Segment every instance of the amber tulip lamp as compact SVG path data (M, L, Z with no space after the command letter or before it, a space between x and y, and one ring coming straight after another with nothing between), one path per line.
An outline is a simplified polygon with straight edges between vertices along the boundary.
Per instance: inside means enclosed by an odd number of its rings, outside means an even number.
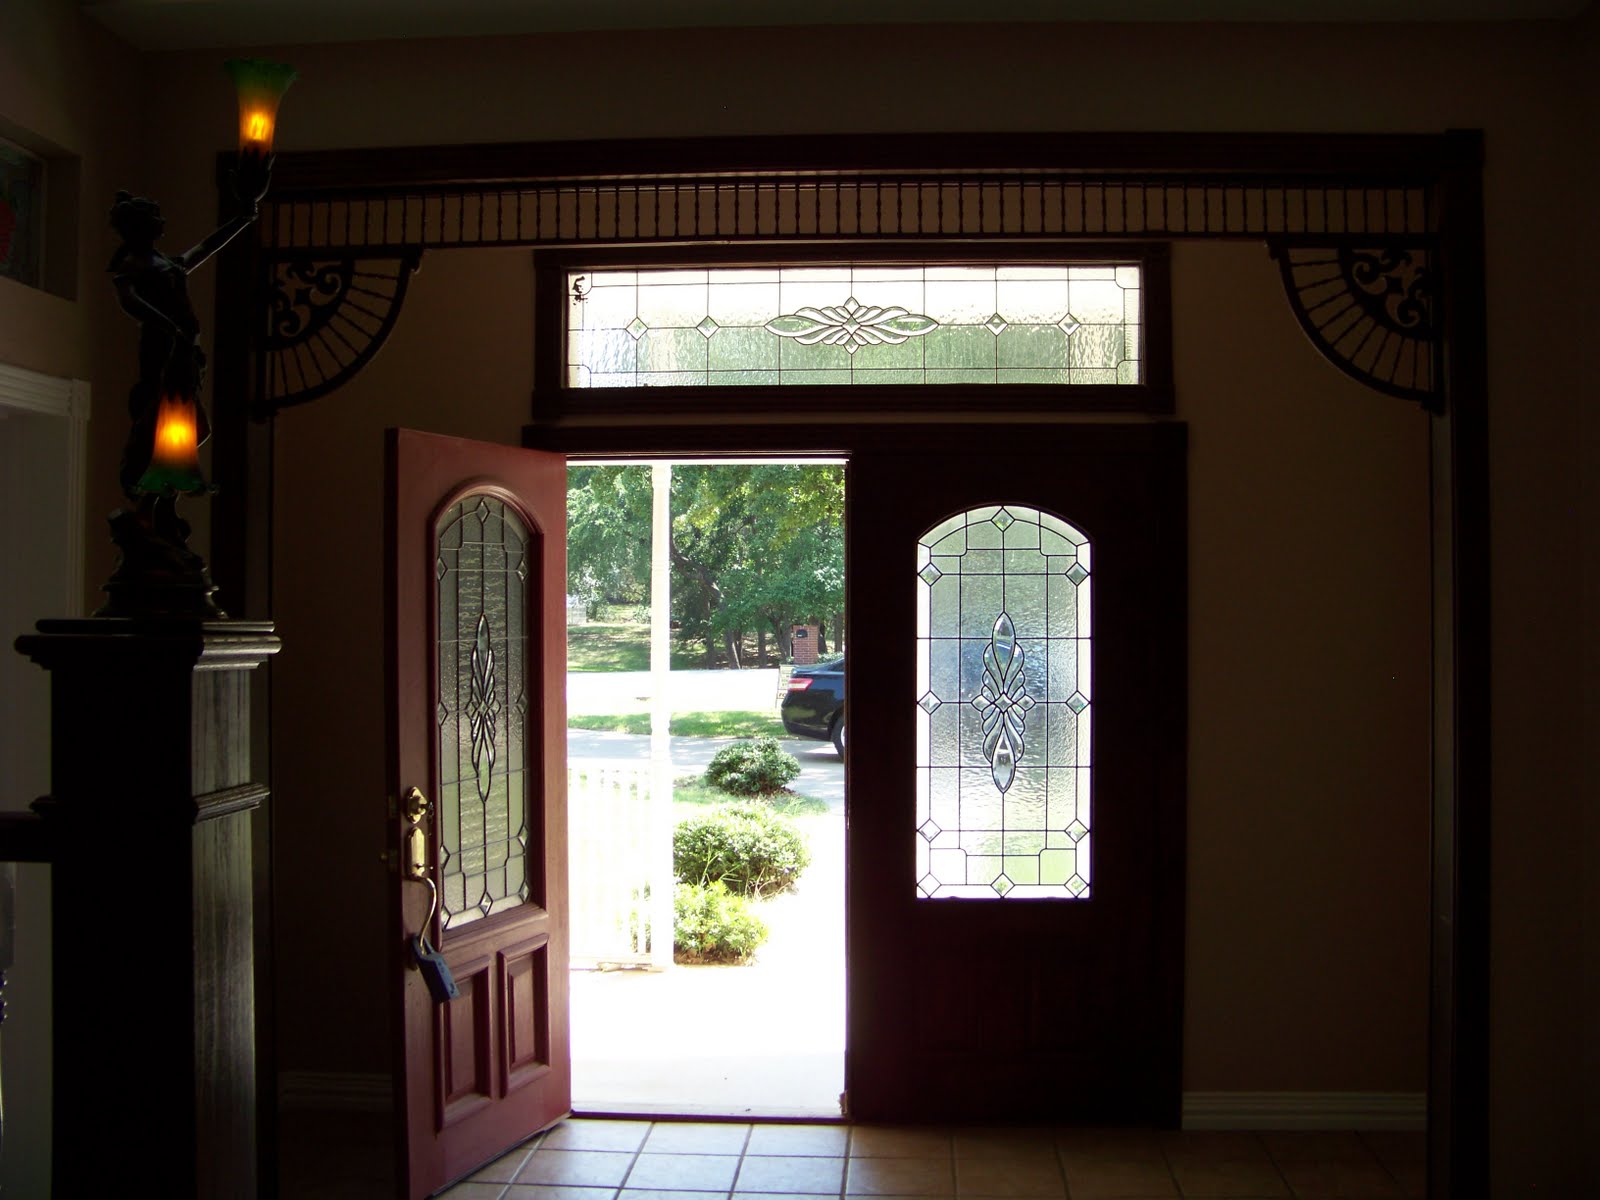
M229 179L237 214L195 246L174 258L155 248L165 225L158 204L119 191L109 220L122 241L109 266L121 308L140 325L139 377L129 394L130 431L121 461L120 484L132 507L111 514L112 537L121 554L118 567L104 587L109 599L97 616L217 619L225 615L212 599L215 588L204 559L188 547L189 525L176 511L179 497L209 495L213 489L204 476L198 450L209 436L209 423L199 397L205 372L198 322L188 297L187 276L255 221L270 180L278 104L296 73L284 65L257 59L234 59L225 64L238 92L240 137L238 159Z

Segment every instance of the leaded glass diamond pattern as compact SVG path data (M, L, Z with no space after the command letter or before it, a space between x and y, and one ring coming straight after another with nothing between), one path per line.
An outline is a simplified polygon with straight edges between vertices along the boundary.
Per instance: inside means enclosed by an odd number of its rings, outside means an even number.
M575 271L569 276L567 385L574 388L802 384L1140 384L1140 272L1136 264L990 263L955 264L707 268L642 271Z
M942 576L943 572L934 564L930 563L919 572L919 577L927 584L931 586Z
M1091 770L1088 539L1064 520L1037 508L1010 502L976 508L938 523L919 539L917 571L919 661L916 862L917 893L920 898L1025 899L1083 899L1091 893Z
M529 836L525 750L529 713L524 675L529 584L527 573L528 532L518 513L497 496L469 496L446 511L437 525L437 672L436 723L439 796L434 824L440 867L440 903L446 930L524 903L530 893L526 861Z

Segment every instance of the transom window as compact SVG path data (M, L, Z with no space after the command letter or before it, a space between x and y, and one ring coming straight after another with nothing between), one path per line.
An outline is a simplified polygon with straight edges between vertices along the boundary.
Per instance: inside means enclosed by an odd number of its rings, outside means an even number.
M1011 503L960 512L928 530L917 544L917 732L916 886L918 898L1089 898L1091 878L1090 738L1090 544L1084 534L1051 513Z
M744 268L569 271L566 276L567 312L566 386L573 388L734 385L978 384L1129 385L1141 384L1141 268L1136 262L1091 264L873 264Z

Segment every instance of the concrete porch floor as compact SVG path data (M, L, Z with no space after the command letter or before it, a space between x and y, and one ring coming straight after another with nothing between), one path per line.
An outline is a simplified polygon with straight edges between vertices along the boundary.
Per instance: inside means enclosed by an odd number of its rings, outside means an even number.
M843 1079L845 999L844 918L844 820L841 794L825 814L796 818L811 843L812 861L795 892L758 905L772 935L752 963L744 966L676 966L664 971L572 971L571 1030L574 1111L581 1114L626 1114L838 1118ZM836 759L807 766L841 772ZM817 794L796 781L796 790Z

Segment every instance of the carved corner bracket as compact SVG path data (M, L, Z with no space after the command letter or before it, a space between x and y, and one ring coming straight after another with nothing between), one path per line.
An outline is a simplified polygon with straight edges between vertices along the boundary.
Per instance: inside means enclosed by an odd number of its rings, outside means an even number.
M1438 357L1441 347L1433 253L1428 245L1348 241L1312 243L1281 238L1268 240L1269 251L1277 261L1292 308L1299 323L1318 351L1345 374L1381 392L1417 402L1431 412L1443 407Z
M265 260L265 329L260 339L256 396L251 410L258 417L267 417L284 408L312 401L342 386L375 357L396 325L410 278L420 265L422 247L353 248L335 253L280 249Z

